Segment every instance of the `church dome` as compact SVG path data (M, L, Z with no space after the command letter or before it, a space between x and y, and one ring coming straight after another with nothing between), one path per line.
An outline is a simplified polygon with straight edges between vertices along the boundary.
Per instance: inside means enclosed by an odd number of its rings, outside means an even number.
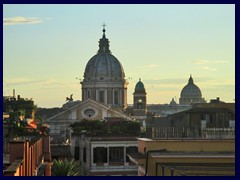
M185 86L184 87L181 92L181 98L201 98L202 96L201 90L200 90L198 86L194 84L193 79L190 75L190 77L187 85Z
M105 29L103 29L103 35L101 39L99 41L99 49L96 55L93 56L88 62L85 69L84 76L84 80L87 81L120 81L124 80L125 76L123 68L121 64L117 58L111 54L111 52L109 49L109 40L106 38L105 33Z
M176 101L175 101L173 97L170 103L170 105L177 105Z
M105 24L103 24L103 33L102 37L99 41L99 48L97 54L92 57L88 62L85 68L84 74L84 78L82 82L80 82L82 86L82 100L84 101L90 98L96 101L106 105L111 106L120 110L124 110L127 106L127 87L128 83L125 79L124 71L122 66L118 59L114 56L112 54L109 48L109 41L105 35Z
M141 81L141 79L138 80L140 81L136 84L135 89L135 91L145 91L145 89L144 85Z

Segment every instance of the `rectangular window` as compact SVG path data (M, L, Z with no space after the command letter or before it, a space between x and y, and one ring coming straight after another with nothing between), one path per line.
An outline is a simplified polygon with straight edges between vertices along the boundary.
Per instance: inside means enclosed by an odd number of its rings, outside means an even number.
M75 146L74 153L74 158L75 160L79 160L79 147L77 146Z
M107 148L101 147L97 147L93 149L94 153L93 162L96 163L107 163Z
M89 89L87 92L87 98L90 98L91 96L91 91Z
M124 148L122 147L110 147L109 150L109 162L112 163L123 163L124 161Z
M127 154L131 153L135 153L138 152L138 148L134 146L130 146L132 147L127 147L126 149L126 162L130 162L130 160L128 156L127 155Z
M103 103L104 103L104 91L99 91L99 101Z
M83 162L86 162L86 147L84 147L83 150Z
M114 104L117 105L119 104L119 98L118 91L116 90L114 90Z

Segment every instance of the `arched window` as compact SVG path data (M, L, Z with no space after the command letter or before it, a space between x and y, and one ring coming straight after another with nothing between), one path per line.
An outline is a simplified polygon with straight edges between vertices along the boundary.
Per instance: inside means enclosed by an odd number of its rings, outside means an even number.
M104 103L104 91L99 91L99 101L103 103Z
M142 109L142 99L139 99L137 103L137 109Z

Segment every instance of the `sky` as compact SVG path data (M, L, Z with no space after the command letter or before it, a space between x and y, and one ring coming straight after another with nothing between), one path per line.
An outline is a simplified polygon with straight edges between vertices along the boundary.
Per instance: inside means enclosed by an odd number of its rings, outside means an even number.
M195 5L181 4L127 4L115 5L101 4L95 5L87 4L59 5L55 4L51 5L3 4L3 96L12 96L15 88L16 95L33 100L38 107L60 107L66 102L66 98L73 94L73 100L81 100L81 87L80 82L83 78L85 67L90 58L97 53L99 40L102 36L102 24L106 23L106 36L110 42L110 49L113 55L121 62L127 79L129 83L127 93L128 104L132 104L134 88L140 77L147 92L147 104L163 104L168 103L174 98L178 104L182 88L186 85L191 74L196 85L201 89L202 95L208 102L217 97L226 102L235 102L235 4L199 4Z

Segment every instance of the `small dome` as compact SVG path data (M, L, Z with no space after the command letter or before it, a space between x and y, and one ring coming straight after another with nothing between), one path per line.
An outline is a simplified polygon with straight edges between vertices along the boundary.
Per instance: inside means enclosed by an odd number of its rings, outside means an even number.
M140 91L138 90L142 91L146 91L145 90L144 84L141 82L141 78L140 78L138 83L137 83L135 87L135 91Z
M170 105L176 105L177 104L175 100L174 99L173 97L170 103Z
M194 84L193 79L190 75L190 77L187 85L185 86L184 87L181 92L181 98L201 98L202 96L201 91L198 86Z

